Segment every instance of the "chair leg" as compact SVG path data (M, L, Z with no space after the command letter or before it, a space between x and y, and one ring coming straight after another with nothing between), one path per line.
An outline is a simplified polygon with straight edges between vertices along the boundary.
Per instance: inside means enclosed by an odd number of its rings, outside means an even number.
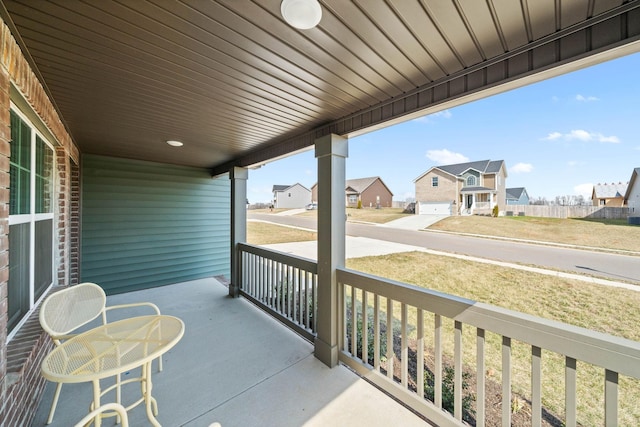
M53 400L48 419L46 423L47 425L52 423L59 396L62 385L62 383L57 383L56 389L55 391Z

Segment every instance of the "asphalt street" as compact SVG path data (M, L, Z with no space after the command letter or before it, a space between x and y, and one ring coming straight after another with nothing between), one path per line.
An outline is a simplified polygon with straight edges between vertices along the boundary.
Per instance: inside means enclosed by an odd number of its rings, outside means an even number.
M628 282L640 284L640 256L636 256L518 242L453 234L395 228L391 226L384 226L347 222L346 231L349 236L362 237L421 247L433 250L459 254L500 261L587 275L617 281ZM247 218L316 230L316 218L249 213Z

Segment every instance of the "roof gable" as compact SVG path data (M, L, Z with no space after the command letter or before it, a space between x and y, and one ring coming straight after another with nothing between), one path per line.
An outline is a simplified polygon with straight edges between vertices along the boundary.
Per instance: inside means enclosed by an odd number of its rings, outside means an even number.
M507 198L516 199L516 200L520 199L525 191L525 187L517 187L513 188L507 188L506 190L506 194Z
M632 172L632 174L628 184L627 190L624 196L625 200L626 200L631 196L631 192L633 188L636 184L637 177L640 176L640 167L636 167Z
M371 177L355 179L346 180L346 186L345 191L352 191L361 194L363 192L377 181L379 181L386 188L389 193L394 195L380 177L376 176L377 177Z
M606 184L608 183L594 185L593 193L595 198L622 198L626 194L629 182L625 183L620 182L616 183Z
M275 192L280 192L288 190L294 187L298 186L307 191L311 191L299 183L295 183L297 184L289 185L273 185L273 187L272 191Z
M460 177L470 169L478 171L481 174L492 174L500 172L500 171L504 164L503 160L492 161L490 160L482 160L478 161L468 162L456 164L435 166L431 168L414 180L414 183L435 169L442 171L453 176Z

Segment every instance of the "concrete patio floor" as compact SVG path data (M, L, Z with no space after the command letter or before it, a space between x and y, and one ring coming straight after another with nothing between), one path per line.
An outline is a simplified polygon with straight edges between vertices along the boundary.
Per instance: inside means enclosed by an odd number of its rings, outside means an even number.
M177 316L185 322L185 334L181 341L163 357L164 371L158 372L155 361L153 367L153 396L157 399L159 410L158 420L164 426L205 427L216 421L224 427L247 426L427 426L423 420L343 366L330 369L315 358L311 344L244 299L232 299L227 296L227 288L215 279L210 278L108 297L108 305L149 300L158 305L162 313ZM52 427L73 425L87 413L92 394L90 383L64 385ZM55 386L49 382L32 426L44 427ZM142 405L129 412L130 426L150 425ZM139 397L139 386L131 385L124 391L124 399ZM115 425L115 418L104 419L103 426ZM102 403L114 398L109 394ZM127 315L145 314L128 311Z

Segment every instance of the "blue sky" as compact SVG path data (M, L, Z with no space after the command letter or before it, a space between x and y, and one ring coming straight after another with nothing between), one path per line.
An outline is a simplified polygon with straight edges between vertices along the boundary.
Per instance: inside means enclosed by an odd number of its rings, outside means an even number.
M608 182L628 182L634 168L640 166L640 52L575 72L416 119L350 139L346 171L347 179L380 176L394 195L394 200L405 200L415 195L413 180L433 166L481 160L504 160L508 170L507 187L525 187L531 198L545 197L551 201L557 196L581 194L589 198L593 184ZM273 185L290 185L299 183L309 188L317 181L317 162L312 150L264 165L259 169L249 171L247 188L249 203L269 202Z

